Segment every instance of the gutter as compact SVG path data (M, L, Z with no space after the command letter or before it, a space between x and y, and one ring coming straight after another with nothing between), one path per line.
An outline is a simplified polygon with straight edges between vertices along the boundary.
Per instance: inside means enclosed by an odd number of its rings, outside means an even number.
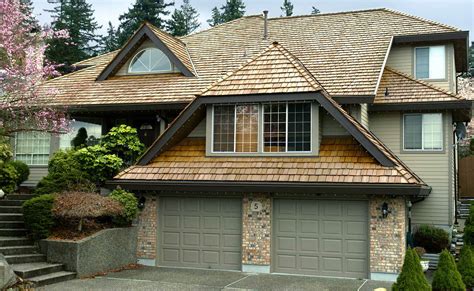
M290 183L268 182L209 181L164 181L142 180L126 180L114 179L106 182L107 186L114 187L119 186L126 189L133 190L155 190L191 191L196 192L206 191L225 192L264 192L268 193L283 192L317 194L342 194L365 195L400 195L414 197L427 197L431 191L431 187L426 185L412 184L378 184L356 183Z

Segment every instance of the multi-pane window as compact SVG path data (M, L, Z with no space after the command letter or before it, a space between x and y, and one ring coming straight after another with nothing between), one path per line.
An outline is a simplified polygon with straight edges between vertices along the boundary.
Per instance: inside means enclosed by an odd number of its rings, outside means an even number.
M415 48L415 74L416 78L423 79L444 79L446 72L446 59L445 46L431 46L427 47L419 47Z
M35 132L21 132L16 134L15 143L15 159L25 162L28 165L47 165L48 163L50 151L50 140L51 136L47 133Z
M135 55L132 60L129 67L129 73L148 73L171 72L173 69L172 64L166 55L160 50L156 48L147 48L142 50Z
M443 140L442 117L442 113L436 113L434 114L408 114L404 115L403 124L403 130L404 150L443 150Z
M215 105L213 108L213 152L268 153L295 152L311 152L311 103L307 102L272 102L274 103L254 104L224 105Z

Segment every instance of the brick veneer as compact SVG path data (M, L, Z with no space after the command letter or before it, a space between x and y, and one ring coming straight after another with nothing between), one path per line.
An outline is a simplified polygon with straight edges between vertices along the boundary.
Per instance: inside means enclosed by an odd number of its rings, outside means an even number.
M369 202L370 216L370 269L371 273L390 273L395 274L400 272L402 267L405 253L406 243L406 203L404 198L399 197L395 198L383 197L372 197ZM386 218L382 218L382 205L385 201L388 205L390 212Z
M245 194L243 199L242 246L242 264L257 265L270 265L271 249L270 245L271 241L271 202L270 195L264 194ZM251 210L251 205L252 201L257 201L262 203L262 210L257 212Z
M145 205L139 216L138 223L138 230L137 253L137 257L141 259L156 259L157 251L157 222L158 224L157 216L158 196L147 195L145 196L146 200Z

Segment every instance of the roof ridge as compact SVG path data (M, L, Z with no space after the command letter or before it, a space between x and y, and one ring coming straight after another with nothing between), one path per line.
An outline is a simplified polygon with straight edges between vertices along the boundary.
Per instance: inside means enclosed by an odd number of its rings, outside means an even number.
M388 12L400 15L414 19L428 23L457 31L462 31L459 28L439 22L425 18L417 16L407 13L392 9L388 8L384 8L382 9Z
M167 32L157 27L151 23L147 21L145 21L145 25L149 25L152 30L157 30L161 33L163 33L172 38L177 40L179 42L185 46L186 46L186 43L182 41L182 40L175 36L174 36Z
M98 66L103 65L106 63L102 63L97 65L92 65L79 70L74 71L70 73L64 74L54 78L46 80L41 84L47 84L56 80L61 79L80 73L93 69L94 69Z
M306 14L290 16L273 17L267 18L270 20L288 19L295 18L317 17L324 16L342 14L360 13L367 12L378 11L382 11L386 8L371 8L367 9L353 10L343 11L329 12L314 14Z
M253 15L245 15L236 19L226 22L218 24L214 26L211 26L205 29L183 36L179 37L180 40L185 39L188 37L194 36L202 33L207 32L216 28L217 28L240 21L248 18L261 17L261 15L259 14L255 14Z
M386 65L385 69L391 72L401 76L412 81L416 82L429 88L438 91L442 93L447 94L460 100L463 100L464 98L449 91L438 87L433 85L428 82L414 78L411 76L405 73L387 66Z
M81 65L84 62L88 61L102 57L103 57L110 54L115 53L121 49L117 49L106 53L100 54L96 56L91 57L80 61L73 64L75 66ZM95 66L93 65L92 65L90 66Z

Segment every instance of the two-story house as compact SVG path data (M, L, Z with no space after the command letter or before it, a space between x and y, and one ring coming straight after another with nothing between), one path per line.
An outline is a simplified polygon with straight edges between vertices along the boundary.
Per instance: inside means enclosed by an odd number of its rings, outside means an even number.
M127 122L138 127L144 137L160 135L136 164L117 175L110 185L131 189L144 197L145 206L139 219L138 254L140 262L152 265L379 279L394 280L402 267L408 229L424 222L450 229L455 215L453 129L456 123L471 120L471 102L456 95L456 75L467 70L468 33L449 26L387 9L370 10L290 17L247 16L186 37L175 38L145 23L121 50L81 62L78 71L49 82L44 86L57 89L56 104L67 105L78 122L97 124L90 129L99 132L118 122ZM62 137L44 140L43 164L48 159L47 154ZM16 143L21 146L27 138L18 137ZM18 145L16 158L23 157Z

